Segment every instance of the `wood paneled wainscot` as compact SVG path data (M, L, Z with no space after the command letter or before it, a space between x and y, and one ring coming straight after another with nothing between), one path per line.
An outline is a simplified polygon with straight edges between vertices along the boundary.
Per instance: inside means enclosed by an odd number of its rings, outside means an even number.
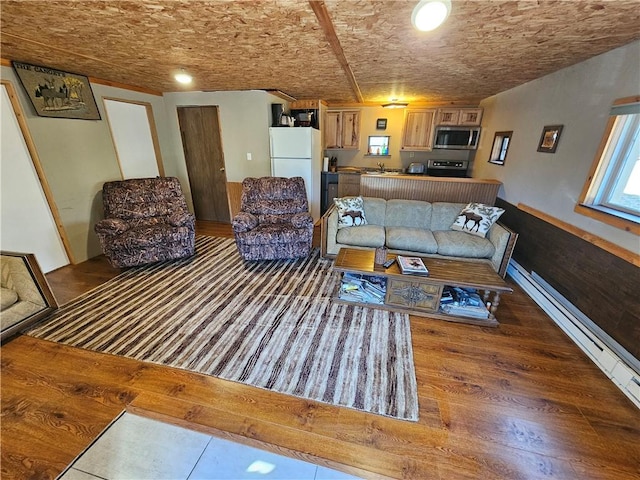
M362 175L360 179L360 196L389 199L402 199L419 200L431 202L450 202L461 203L476 202L494 205L502 182L492 179L457 178L405 175Z
M339 173L338 178L338 197L353 196L358 196L360 193L360 187L361 175L358 173Z

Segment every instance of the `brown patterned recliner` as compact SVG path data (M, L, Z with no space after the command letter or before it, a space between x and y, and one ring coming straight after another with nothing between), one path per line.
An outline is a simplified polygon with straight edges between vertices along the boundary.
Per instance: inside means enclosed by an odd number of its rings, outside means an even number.
M308 256L311 250L314 226L313 219L309 213L309 207L303 178L261 177L263 178L247 178L242 182L241 211L231 221L238 251L245 260L262 260L289 259Z
M99 238L104 253L113 267L128 267L190 256L195 253L195 218L189 211L178 179L171 177L156 177L107 182L103 187L104 220L99 221L94 228Z

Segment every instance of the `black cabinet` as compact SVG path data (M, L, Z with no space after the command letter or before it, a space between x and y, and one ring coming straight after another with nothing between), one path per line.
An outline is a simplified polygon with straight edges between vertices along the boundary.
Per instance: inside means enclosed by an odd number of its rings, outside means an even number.
M339 180L338 173L332 172L321 172L321 214L323 214L330 208L333 203L333 198L338 197L338 184Z

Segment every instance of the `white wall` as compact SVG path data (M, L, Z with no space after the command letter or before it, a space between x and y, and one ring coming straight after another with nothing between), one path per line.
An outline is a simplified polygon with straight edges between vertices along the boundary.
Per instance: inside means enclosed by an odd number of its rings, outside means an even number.
M2 163L0 173L1 190L0 213L0 245L2 250L23 253L33 253L44 273L68 264L69 262L36 171L5 87L1 87L1 153Z
M48 181L75 259L78 263L100 254L101 250L92 226L102 217L101 189L104 182L121 179L115 148L112 141L102 97L151 103L166 176L179 177L186 195L188 203L192 205L186 167L180 134L176 107L194 105L219 105L227 181L240 183L245 177L270 175L269 141L268 128L271 124L271 103L283 103L288 112L287 101L263 91L237 92L206 92L172 93L161 96L93 83L92 88L102 119L95 121L38 117L12 68L3 66L0 70L1 78L11 82L17 93L46 177ZM247 160L247 153L252 153L252 161Z
M221 134L227 182L240 182L246 177L270 176L269 134L271 103L285 103L282 99L263 91L249 91L247 92L189 92L165 93L164 98L168 124L167 141L170 146L168 154L164 158L167 175L174 175L181 179L182 184L190 199L188 176L177 116L177 106L203 106L207 105L218 106L219 110ZM247 160L247 153L251 153L252 160Z
M499 197L514 205L522 203L614 243L630 251L638 252L640 248L638 236L578 214L573 211L586 179L604 130L611 104L615 99L640 94L640 40L484 100L480 104L484 109L482 138L475 156L473 177L494 178L503 182ZM505 166L500 166L487 163L495 131L514 131ZM543 125L565 125L555 154L539 153L537 149Z
M121 179L114 146L110 134L102 97L107 97L148 102L152 104L161 150L168 150L166 123L163 96L148 94L92 83L93 92L103 120L85 120L39 117L35 112L12 68L3 66L0 70L1 77L11 82L17 92L31 134L74 256L78 263L102 253L97 237L93 231L93 224L102 217L101 189L104 182ZM8 160L2 157L3 165Z

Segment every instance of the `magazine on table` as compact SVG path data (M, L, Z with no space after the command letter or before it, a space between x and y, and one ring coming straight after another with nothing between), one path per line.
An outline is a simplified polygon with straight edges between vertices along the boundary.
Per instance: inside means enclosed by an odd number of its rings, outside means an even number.
M421 258L417 257L401 256L397 256L396 258L401 271L404 274L408 274L428 276L429 272L427 268Z
M361 303L370 303L383 304L386 290L386 279L382 277L373 276L349 273L344 273L341 283L341 290L339 297L343 300L351 301Z

